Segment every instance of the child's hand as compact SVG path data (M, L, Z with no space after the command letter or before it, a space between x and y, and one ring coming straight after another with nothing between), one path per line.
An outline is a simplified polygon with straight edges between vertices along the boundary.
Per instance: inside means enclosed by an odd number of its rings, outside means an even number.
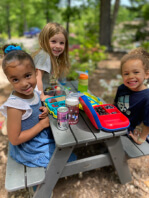
M43 112L39 115L39 119L43 119L47 117L48 115L48 111L47 107L41 106L39 109Z
M43 101L44 103L45 99L46 99L50 97L52 97L52 96L41 94L40 97L41 101Z
M45 117L45 118L40 120L39 123L41 124L43 129L49 127L50 126L49 117Z

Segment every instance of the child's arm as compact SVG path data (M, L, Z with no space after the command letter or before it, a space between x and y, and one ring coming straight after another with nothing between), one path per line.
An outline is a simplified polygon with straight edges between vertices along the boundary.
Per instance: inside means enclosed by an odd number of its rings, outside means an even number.
M37 86L39 91L41 91L41 96L44 95L43 84L42 79L44 72L45 71L37 69L37 78L36 76L37 80Z
M39 91L41 91L41 93L40 97L41 101L45 101L45 99L51 97L49 95L45 95L44 92L42 79L44 72L45 71L37 69L37 78L36 76L37 80L37 86Z
M8 138L10 142L14 145L18 145L27 141L31 140L33 138L44 129L44 128L49 127L49 120L48 116L43 119L39 120L39 121L35 126L30 129L23 131L21 131L21 121L22 115L24 112L20 110L9 107L7 109L7 122Z

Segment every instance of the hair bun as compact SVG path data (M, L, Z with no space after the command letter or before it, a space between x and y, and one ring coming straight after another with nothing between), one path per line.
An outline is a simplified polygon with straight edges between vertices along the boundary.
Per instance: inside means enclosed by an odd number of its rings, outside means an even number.
M10 52L10 51L17 50L21 50L23 49L19 46L9 45L10 46L6 47L4 51L6 54Z

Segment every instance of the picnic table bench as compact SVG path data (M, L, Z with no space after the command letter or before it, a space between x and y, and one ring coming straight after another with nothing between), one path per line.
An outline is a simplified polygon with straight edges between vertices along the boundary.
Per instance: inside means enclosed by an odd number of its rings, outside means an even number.
M20 189L27 188L32 186L39 185L38 189L34 195L34 198L49 198L59 178L61 178L83 172L106 166L113 165L117 171L120 182L124 184L131 181L131 176L127 162L127 154L129 158L134 158L142 156L149 154L148 143L146 142L141 145L138 145L131 141L126 135L127 129L115 132L105 132L101 130L97 130L92 124L84 112L80 110L79 120L78 124L74 125L70 125L69 129L65 131L58 130L56 126L57 122L51 115L49 115L50 123L56 146L56 148L51 159L47 168L46 169L42 167L32 168L19 164L15 161L8 155L6 171L5 188L9 191L15 191ZM71 162L67 162L70 156L74 149L80 147L87 146L91 144L99 144L104 143L109 151L106 153L84 158ZM67 82L66 86L70 87L73 92L77 92L77 81L71 81Z

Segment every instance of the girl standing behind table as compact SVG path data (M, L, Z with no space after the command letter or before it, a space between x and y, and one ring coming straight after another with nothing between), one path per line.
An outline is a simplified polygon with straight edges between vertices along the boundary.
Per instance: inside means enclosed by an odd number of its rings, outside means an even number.
M129 134L130 137L138 144L142 144L146 139L149 134L149 89L145 86L144 81L144 80L149 78L149 53L142 48L138 48L123 56L121 63L121 72L123 80L123 84L118 87L117 93L114 102L115 104L122 113L127 116L130 121ZM143 126L141 131L137 133L137 126L141 124L141 122Z
M45 88L49 87L50 84L54 84L57 78L63 78L68 73L70 66L68 54L68 47L69 49L68 40L68 36L66 31L60 24L56 23L49 23L45 25L45 26L42 30L39 35L39 41L40 49L36 52L33 54L34 60L35 65L38 70L37 73L37 86L38 88L41 92L41 100L43 101L50 96L43 95L45 94L44 93Z

